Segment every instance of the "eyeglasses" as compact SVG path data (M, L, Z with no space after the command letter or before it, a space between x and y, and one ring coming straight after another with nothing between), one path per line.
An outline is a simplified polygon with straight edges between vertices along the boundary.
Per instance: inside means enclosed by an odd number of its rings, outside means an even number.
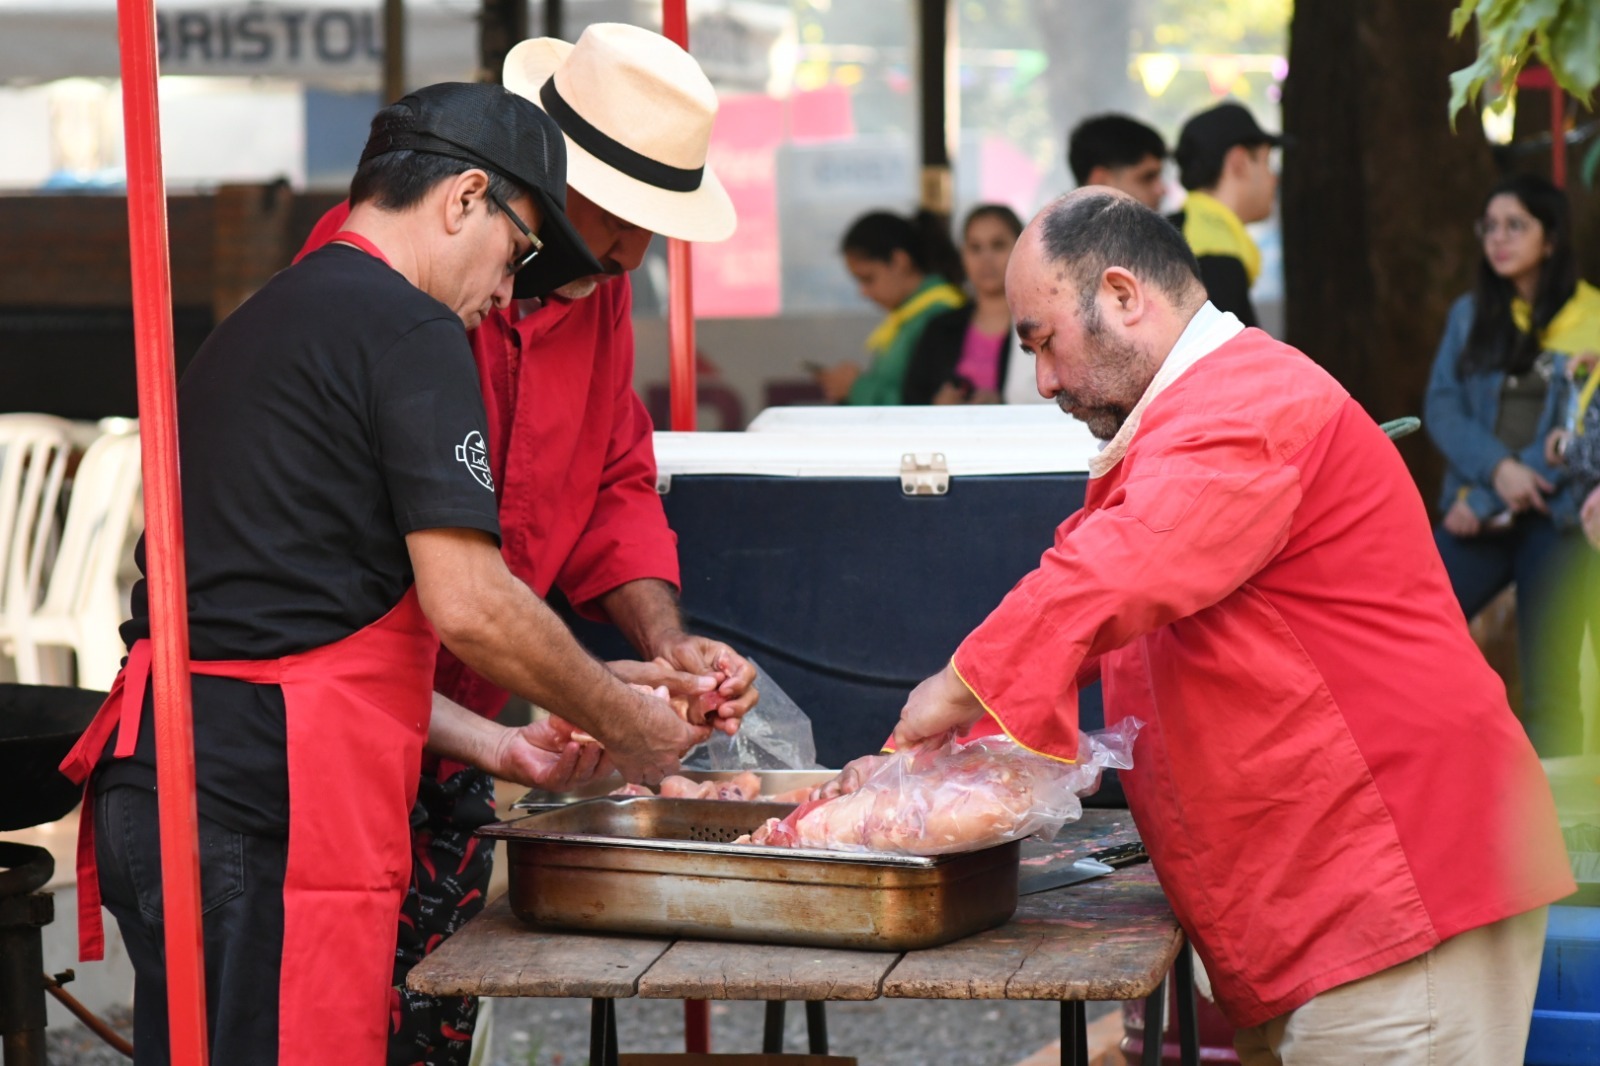
M529 240L531 247L526 254L512 259L508 264L507 270L509 275L514 275L531 263L542 252L543 244L516 213L497 195L491 192L487 196L498 208L508 216L516 228Z
M1535 222L1519 217L1513 217L1502 221L1481 219L1474 223L1474 231L1479 240L1484 240L1503 232L1507 237L1516 238L1530 232Z

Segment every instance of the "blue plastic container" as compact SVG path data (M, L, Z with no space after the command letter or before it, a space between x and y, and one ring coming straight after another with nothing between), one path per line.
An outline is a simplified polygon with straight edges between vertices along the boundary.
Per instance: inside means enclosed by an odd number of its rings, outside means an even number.
M1595 1066L1600 1063L1600 909L1574 906L1552 906L1525 1060L1526 1066Z

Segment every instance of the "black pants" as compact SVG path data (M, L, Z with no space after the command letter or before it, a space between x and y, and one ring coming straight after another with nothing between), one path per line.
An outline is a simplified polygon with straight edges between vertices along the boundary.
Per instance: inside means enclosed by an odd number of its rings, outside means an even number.
M283 891L288 840L241 834L202 817L199 827L207 1011L211 1062L231 1066L274 1066L277 1062L279 979L283 934ZM135 971L134 1066L165 1066L170 1060L157 798L153 791L121 785L95 795L96 850L103 901L115 917Z

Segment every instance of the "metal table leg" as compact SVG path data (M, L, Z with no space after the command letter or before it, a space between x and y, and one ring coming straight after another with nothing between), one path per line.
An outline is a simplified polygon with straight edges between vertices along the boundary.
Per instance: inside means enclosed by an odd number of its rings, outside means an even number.
M1197 1010L1192 949L1186 942L1177 957L1172 979L1175 983L1177 1003L1177 1018L1181 1066L1200 1066Z
M786 1001L772 1000L766 1002L762 1050L766 1054L780 1054L783 1050Z
M805 1005L808 1035L809 1052L814 1055L828 1055L828 1038L824 1001L807 1001Z
M1165 1015L1168 981L1165 977L1145 1001L1143 1039L1143 1049L1141 1066L1161 1066L1165 1025Z
M1061 1001L1060 1034L1061 1061L1064 1066L1089 1066L1087 1042L1086 1006L1083 1001Z
M591 1002L591 1046L589 1060L591 1066L616 1066L619 1054L614 1000L607 998L593 998Z

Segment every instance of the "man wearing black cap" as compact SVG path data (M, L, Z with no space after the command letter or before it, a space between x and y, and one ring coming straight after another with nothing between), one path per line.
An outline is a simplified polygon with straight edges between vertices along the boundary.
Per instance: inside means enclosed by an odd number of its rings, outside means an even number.
M487 459L496 485L503 555L512 572L542 597L557 590L581 615L614 624L643 657L669 663L683 674L665 679L677 693L717 707L719 727L728 729L757 701L753 667L727 644L692 632L680 615L677 547L657 490L651 419L635 392L631 272L639 267L655 234L699 242L723 241L735 231L736 211L708 159L717 93L693 57L662 35L629 24L591 24L575 43L547 37L522 41L507 54L504 85L546 111L561 129L567 150L568 217L602 268L575 280L541 274L541 259L518 278L513 305L495 309L470 336L489 425ZM477 828L495 819L493 780L459 760L428 761L420 788L414 874L403 908L394 975L396 1014L388 1061L395 1066L465 1066L477 1017L476 999L430 997L404 987L408 970L482 910L492 873L494 849L478 847ZM489 734L507 699L506 688L442 649L435 675L436 708L460 705L485 716L478 724ZM306 243L307 251L323 246L344 224L342 205L324 216Z
M1270 158L1271 149L1282 144L1282 138L1262 130L1248 110L1238 103L1227 102L1193 116L1182 128L1174 156L1180 170L1180 182L1189 193L1182 210L1172 217L1197 257L1210 301L1220 309L1235 314L1247 327L1258 324L1248 291L1260 272L1261 254L1244 225L1265 220L1271 213L1277 182Z
M278 275L212 332L186 373L179 396L210 1049L216 1063L383 1063L386 1050L397 914L411 871L410 817L424 744L494 771L566 785L617 765L630 779L658 780L708 729L685 722L663 698L638 690L583 652L550 611L502 561L485 415L465 330L510 301L514 277L534 261L552 279L587 277L600 269L564 217L566 152L558 127L534 105L496 86L458 84L423 88L378 114L351 189L351 214L332 244ZM136 1064L167 1061L166 992L154 786L154 743L147 704L149 604L141 581L124 634L131 654L103 710L63 768L80 780L94 773L83 820L79 879L85 958L95 955L101 891L134 962ZM429 714L439 641L479 673L582 726L605 746L575 742L567 719L491 735L459 707ZM654 680L648 667L618 667L633 680Z

